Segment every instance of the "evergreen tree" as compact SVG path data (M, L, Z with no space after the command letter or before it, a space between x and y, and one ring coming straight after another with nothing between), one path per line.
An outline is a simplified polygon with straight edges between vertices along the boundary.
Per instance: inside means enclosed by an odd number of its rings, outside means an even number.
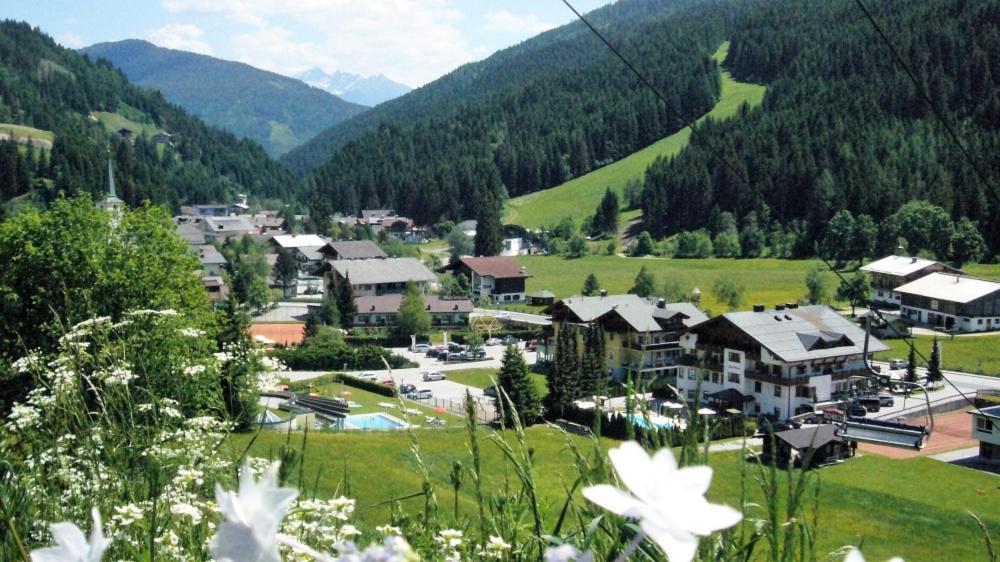
M592 234L597 236L602 235L613 235L617 234L620 205L617 193L606 187L605 193L597 208L591 224Z
M548 393L544 399L545 407L551 417L559 418L579 395L578 362L576 343L576 337L568 326L564 326L556 336L556 348L552 364L547 376L547 383Z
M588 247L586 242L583 237L577 234L570 239L567 246L566 257L569 258L579 258L588 254Z
M644 298L652 295L655 291L655 279L652 273L648 271L644 264L640 269L636 276L632 287L629 291L630 294L634 294Z
M321 323L319 315L315 313L309 313L306 318L304 325L304 330L305 338L309 339L314 337L318 334Z
M341 327L346 328L352 327L354 315L357 313L357 306L354 298L353 289L348 274L343 281L335 281L336 301ZM335 280L339 279L336 274L332 274Z
M500 397L502 401L504 392L509 402L505 400L503 406L505 423L508 427L512 427L515 421L512 409L516 410L520 423L525 426L534 423L539 414L540 406L534 385L528 374L528 367L520 350L515 346L509 346L505 352L498 378L498 383L503 392Z
M579 377L579 396L596 396L605 376L604 343L604 331L599 325L592 323L586 329L584 335L584 349L580 360Z
M598 293L600 289L600 283L595 274L591 272L589 273L584 282L581 294L584 296L592 296Z
M478 216L476 234L474 241L474 252L476 256L497 256L503 248L503 233L500 214L500 204L491 197L486 196L480 203Z
M238 344L247 336L251 322L250 318L240 306L238 299L234 293L230 292L223 304L223 308L216 314L219 330L215 336L220 350L228 344Z
M634 257L639 257L652 254L654 251L654 243L651 234L647 231L642 231L637 239L632 243L629 254Z
M420 289L416 283L408 282L405 293L396 318L396 332L402 335L413 335L422 336L429 332L431 325L431 315L427 310L423 296Z
M274 270L273 274L276 281L283 287L287 289L297 279L299 270L298 263L290 249L280 248L278 252L278 256L274 266Z
M327 326L339 326L340 322L340 316L337 297L337 292L333 286L329 286L324 293L319 313L319 318L322 323Z
M916 359L915 345L910 345L909 350L906 371L906 381L913 383L917 382Z
M943 375L941 370L940 345L936 335L933 340L927 367L927 380L928 384L937 382L943 380Z

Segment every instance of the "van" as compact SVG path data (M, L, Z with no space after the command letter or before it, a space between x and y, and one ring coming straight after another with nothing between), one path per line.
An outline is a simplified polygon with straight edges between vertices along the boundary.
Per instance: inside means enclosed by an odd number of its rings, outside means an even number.
M433 394L432 390L427 388L423 388L410 393L409 398L416 400L424 400L432 398Z

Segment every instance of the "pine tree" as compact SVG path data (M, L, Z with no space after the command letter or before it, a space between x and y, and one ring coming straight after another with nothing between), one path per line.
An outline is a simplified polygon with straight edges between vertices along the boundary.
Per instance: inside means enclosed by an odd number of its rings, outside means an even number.
M912 344L909 349L906 371L906 382L914 383L917 381L916 362L916 355L915 348Z
M582 296L592 296L596 294L600 289L600 284L595 274L591 272L586 278L582 290Z
M354 316L357 312L357 307L354 299L353 290L348 274L343 280L335 282L336 297L337 307L342 328L343 327L350 327L353 323ZM338 279L334 273L334 280Z
M298 263L291 251L285 248L281 248L278 253L278 257L273 269L275 279L283 288L287 289L297 277L299 272L298 267Z
M618 227L619 209L620 205L618 195L607 187L605 193L595 212L592 223L592 234L597 235L608 234L613 235L617 233Z
M602 381L605 376L604 345L604 336L603 329L598 325L592 324L585 330L584 341L584 347L580 362L579 377L579 396L595 396L602 385Z
M539 415L540 407L536 392L533 383L528 374L528 368L521 352L516 346L509 346L504 355L501 369L498 376L498 383L509 401L503 404L504 418L505 424L509 427L514 425L514 409L522 425L528 425L534 422Z
M309 313L306 318L304 325L305 338L311 338L317 335L321 322L318 314L314 313Z
M653 294L655 290L655 279L652 274L647 270L646 266L642 266L634 280L633 286L629 291L630 294L634 294L644 298Z
M319 313L319 318L324 325L331 326L339 326L340 320L340 313L338 308L337 291L331 286L325 291Z
M932 347L927 367L927 380L928 384L937 382L943 380L943 374L941 373L940 358L940 346L937 337L935 337L932 343Z
M496 256L501 252L503 245L503 233L500 214L500 205L491 197L486 197L480 204L474 243L474 252L476 256Z
M576 346L576 338L569 326L563 326L556 336L556 348L553 363L547 375L548 394L544 398L546 409L557 418L562 416L565 411L579 395L578 390L578 360Z
M431 314L427 311L422 293L416 283L409 282L397 315L396 327L398 334L423 336L431 329Z

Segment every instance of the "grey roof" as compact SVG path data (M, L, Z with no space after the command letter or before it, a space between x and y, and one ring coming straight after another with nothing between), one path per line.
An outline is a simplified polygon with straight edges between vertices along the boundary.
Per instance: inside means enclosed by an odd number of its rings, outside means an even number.
M762 312L734 312L721 315L784 362L794 362L862 354L864 350L865 332L828 306L821 304L777 311L768 309ZM872 336L869 340L869 352L885 351L890 348Z
M226 234L241 232L254 232L256 228L246 217L240 216L233 216L231 217L203 217L205 232L221 233Z
M191 222L181 222L176 225L176 231L179 236L190 244L201 245L205 243L205 234L200 224Z
M228 263L225 257L212 245L200 245L196 247L199 259L203 265L216 265L214 264L223 265Z
M314 247L299 247L294 249L308 261L318 261L322 260L324 256L320 251L320 248Z
M910 294L940 300L965 304L1000 291L1000 282L981 279L960 275L944 273L933 273L896 288L895 291L901 294Z
M831 442L838 442L842 441L841 437L837 435L836 431L838 426L834 424L825 424L817 426L783 431L775 433L775 437L787 443L792 447L798 450L821 447Z
M363 218L367 219L372 218L378 218L390 216L395 216L395 211L391 209L363 209L361 212Z
M906 276L938 263L934 261L917 257L891 255L868 264L860 268L863 271L880 273L897 276Z
M367 284L402 283L409 281L424 282L437 282L437 278L418 258L405 257L403 258L395 258L360 260L333 260L326 262L342 277L348 277L352 285Z
M554 298L555 296L553 292L543 289L542 290L536 291L528 294L527 297L538 298Z
M384 258L388 255L376 244L370 240L359 240L357 241L332 241L326 244L323 249L329 249L336 253L339 259L346 260L376 258Z
M972 414L981 414L985 415L989 417L1000 419L1000 405L984 408L982 408L969 412Z
M707 320L707 316L690 303L665 303L663 308L659 308L656 300L642 298L636 295L622 295L594 296L588 297L576 296L561 300L582 322L589 322L613 310L635 330L645 332L662 330L656 319L668 319L680 313L688 317L682 321L686 328Z

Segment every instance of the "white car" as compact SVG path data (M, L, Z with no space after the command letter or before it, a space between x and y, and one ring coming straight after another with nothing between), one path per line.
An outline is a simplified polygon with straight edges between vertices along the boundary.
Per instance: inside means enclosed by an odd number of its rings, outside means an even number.
M426 372L422 373L422 381L432 381L445 380L446 376L442 373L437 371Z
M377 375L372 372L364 372L356 375L356 379L357 378L365 380L374 381L377 379Z
M425 353L433 347L428 343L420 343L414 345L410 350L416 353Z
M889 370L900 370L908 368L908 361L903 359L892 359L889 363Z
M433 393L431 389L424 388L415 391L409 394L408 396L410 399L419 400L429 399L433 397Z
M487 346L495 346L502 345L503 341L499 338L489 338L483 343Z

